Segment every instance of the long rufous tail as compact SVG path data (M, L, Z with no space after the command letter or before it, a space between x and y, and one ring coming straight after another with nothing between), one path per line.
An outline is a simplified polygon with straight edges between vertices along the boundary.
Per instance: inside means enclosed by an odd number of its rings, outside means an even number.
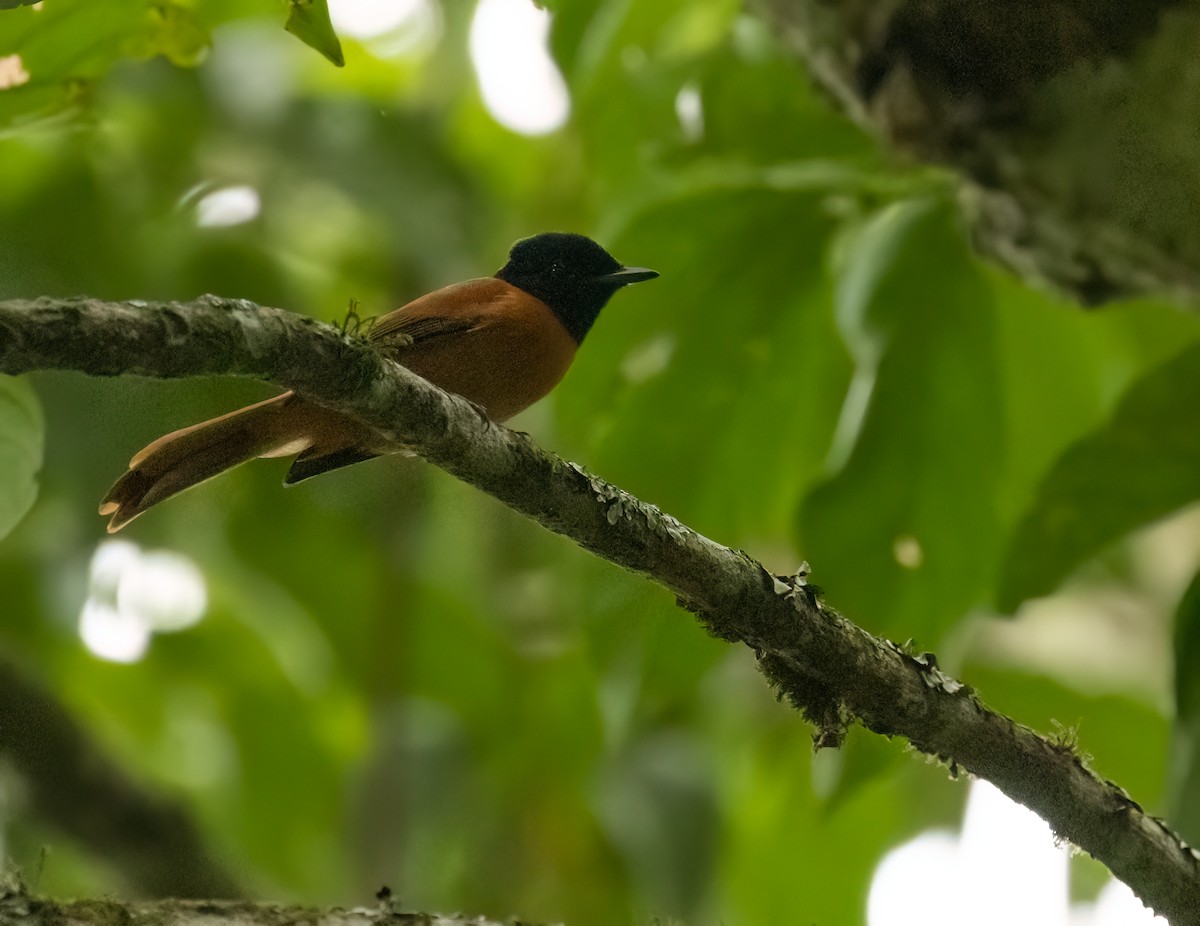
M112 534L157 503L253 458L300 455L286 481L290 483L376 455L356 447L365 433L346 419L310 404L289 392L219 417L167 434L141 450L130 462L128 471L118 479L99 505L99 514L111 517L107 530Z

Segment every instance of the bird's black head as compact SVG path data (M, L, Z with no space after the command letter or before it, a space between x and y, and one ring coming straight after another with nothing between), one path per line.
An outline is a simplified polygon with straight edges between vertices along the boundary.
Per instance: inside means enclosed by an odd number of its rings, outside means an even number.
M655 278L659 273L648 269L624 267L599 245L585 236L565 233L544 233L517 242L510 251L509 260L496 276L545 302L555 313L577 342L581 343L603 307L617 290L628 284Z

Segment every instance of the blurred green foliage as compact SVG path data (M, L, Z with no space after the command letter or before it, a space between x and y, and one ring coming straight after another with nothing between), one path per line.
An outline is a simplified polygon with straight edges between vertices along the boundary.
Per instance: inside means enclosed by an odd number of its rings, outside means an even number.
M37 475L41 467L44 427L41 408L33 391L27 382L11 378L0 379L0 471L4 476L0 489L0 536L6 535L27 513L37 497Z
M1079 564L1135 528L1170 513L1200 497L1200 422L1193 417L1188 427L1187 412L1179 407L1183 396L1200 396L1200 344L1192 344L1132 385L1108 422L1064 453L1047 476L1012 541L1000 591L1001 605L1011 607L1028 597L1050 592Z
M1165 801L1169 664L1136 685L1094 666L1090 677L999 657L975 642L974 630L997 599L1009 610L1063 582L1141 595L1165 613L1179 585L1147 591L1118 540L1196 500L1196 317L1150 301L1086 313L981 266L970 253L948 177L896 164L822 99L764 24L729 0L558 0L550 44L572 95L570 123L547 137L522 137L498 125L483 107L467 55L470 8L443 2L385 40L342 39L346 68L337 70L283 31L286 7L273 3L48 0L36 7L0 3L0 59L17 54L28 79L0 91L0 298L84 293L111 298L188 298L209 290L337 319L353 298L371 315L444 283L494 271L514 238L552 228L594 233L621 259L660 270L662 279L614 299L558 391L515 423L541 442L783 573L809 558L832 603L872 630L943 650L943 662L1023 722L1074 725L1096 765L1153 808ZM181 795L218 851L260 896L364 904L386 882L405 905L590 924L682 917L695 921L861 923L870 874L882 852L924 827L953 822L963 793L939 768L905 759L900 746L857 734L831 764L815 764L802 721L770 697L746 652L711 640L661 591L547 534L439 472L409 459L380 460L281 492L282 463L248 465L154 511L126 532L133 543L184 552L204 570L210 606L194 629L155 637L145 658L124 666L91 656L77 633L92 554L105 535L94 506L133 451L161 433L270 393L250 382L100 381L49 373L32 377L47 420L38 502L0 546L0 645L34 669L136 775ZM51 846L40 887L52 893L103 893L120 887L102 860L23 814L17 790L5 804L7 854L26 865ZM0 536L32 503L43 425L26 383L0 382ZM214 228L196 222L204 196L235 185L253 188L262 208L250 221ZM1180 675L1200 672L1191 643Z
M1196 746L1200 739L1200 673L1193 669L1200 661L1200 572L1184 593L1177 610L1174 641L1174 651L1177 665L1186 669L1177 673L1175 681L1175 698L1177 717L1171 754L1170 781L1172 800L1172 818L1184 839L1191 843L1200 838L1200 811L1192 797L1200 791L1200 759Z
M326 0L289 0L291 8L285 28L299 39L319 52L338 67L344 66L344 57L339 40L333 28Z

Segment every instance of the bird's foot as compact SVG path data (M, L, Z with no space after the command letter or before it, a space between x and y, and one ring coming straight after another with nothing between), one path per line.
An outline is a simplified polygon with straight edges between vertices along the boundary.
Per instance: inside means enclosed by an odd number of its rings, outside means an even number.
M466 401L475 412L483 424L486 431L493 423L486 409L481 405L468 399Z
M382 336L376 340L376 344L384 350L399 351L406 349L412 346L415 341L412 335L399 331L395 331Z

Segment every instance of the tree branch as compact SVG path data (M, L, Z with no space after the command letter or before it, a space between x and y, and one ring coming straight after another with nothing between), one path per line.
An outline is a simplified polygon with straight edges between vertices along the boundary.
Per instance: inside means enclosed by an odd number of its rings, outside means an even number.
M523 926L523 921L511 919L502 924L485 918L397 911L386 901L373 908L322 909L233 901L224 902L168 900L149 903L126 903L110 899L58 902L29 897L18 884L0 892L0 922L8 926L99 926L222 926L289 926L293 924L320 924L324 926Z
M443 392L372 351L364 340L345 337L313 320L247 302L207 296L190 303L113 303L87 299L0 302L0 373L64 368L97 375L135 374L163 377L221 374L256 376L294 389L307 398L361 419L384 435L594 553L663 585L717 637L751 646L767 679L817 726L816 745L837 745L849 722L857 721L878 734L904 736L919 750L987 780L1046 819L1057 835L1100 859L1149 905L1177 926L1200 924L1200 856L1114 785L1089 771L1070 744L1053 741L985 707L972 690L941 673L931 655L914 657L892 642L875 638L823 603L800 575L778 578L746 554L717 544L648 504L534 445L527 436L488 422L466 401Z

